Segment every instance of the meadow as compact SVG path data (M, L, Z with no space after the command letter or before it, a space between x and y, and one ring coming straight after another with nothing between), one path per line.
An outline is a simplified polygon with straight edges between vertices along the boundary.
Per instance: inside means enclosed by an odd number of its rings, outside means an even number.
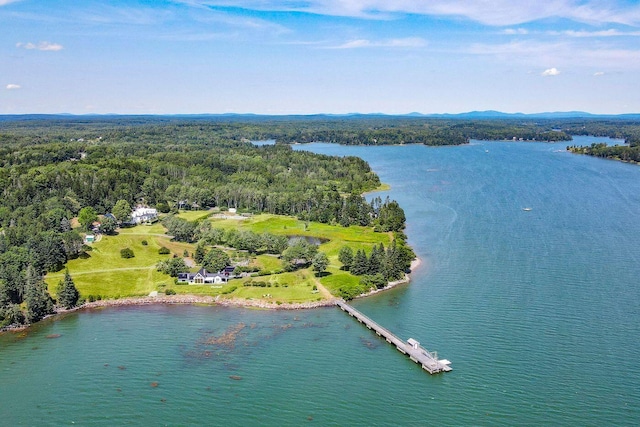
M292 272L281 272L282 264L278 257L266 254L252 255L250 264L262 270L278 273L263 276L234 279L223 285L189 285L177 284L175 279L156 270L157 263L170 257L184 257L192 272L198 269L191 257L195 249L195 244L174 242L160 223L120 229L117 235L101 235L84 257L68 261L67 268L83 298L90 299L114 299L136 296L145 296L155 291L182 294L206 295L281 303L298 303L322 300L338 294L339 288L357 286L360 279L340 269L342 265L338 260L338 252L342 246L349 245L353 250L364 249L369 251L374 244L382 243L386 245L391 241L388 233L375 233L371 227L352 226L348 227L303 221L293 217L262 214L243 219L221 218L207 211L184 211L178 216L189 221L200 220L210 221L213 228L248 230L258 233L269 233L277 235L314 237L322 240L319 249L328 255L330 264L320 278L309 267ZM57 284L63 279L64 271L48 274L45 278L51 293L55 296ZM124 259L120 255L120 249L129 248L135 253L133 258ZM163 246L171 251L171 255L161 255L157 252Z

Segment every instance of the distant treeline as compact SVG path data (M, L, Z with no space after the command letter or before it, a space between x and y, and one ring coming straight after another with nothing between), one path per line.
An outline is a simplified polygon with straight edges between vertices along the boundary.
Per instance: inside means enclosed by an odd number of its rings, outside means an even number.
M582 154L628 162L640 162L640 121L616 119L602 120L591 119L579 121L573 120L564 122L564 127L566 131L574 135L586 135L622 139L627 145L608 145L605 143L595 143L588 147L568 146L567 149L572 152Z
M570 141L572 135L605 136L625 140L631 147L640 143L640 121L632 118L533 118L521 117L499 118L446 118L369 115L339 116L230 116L14 116L0 116L0 146L7 144L29 145L55 142L68 143L70 138L86 140L100 138L105 141L148 143L170 142L176 144L210 144L224 141L258 140L275 140L279 143L329 142L350 145L381 145L418 143L428 145L455 145L467 143L471 139L485 140Z

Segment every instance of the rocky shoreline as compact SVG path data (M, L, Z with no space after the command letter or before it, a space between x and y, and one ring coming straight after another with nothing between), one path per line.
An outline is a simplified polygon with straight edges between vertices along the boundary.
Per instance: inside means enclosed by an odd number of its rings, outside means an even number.
M395 287L402 284L406 284L410 282L410 278L409 274L405 274L404 278L396 281L390 282L384 287L379 289L373 289L368 292L359 295L354 298L358 298L357 299L366 297L380 293L386 291ZM410 268L411 273L421 265L421 261L419 258L415 258L412 262Z
M58 309L56 313L46 317L50 317L75 311L96 309L107 307L141 306L159 304L198 304L242 308L253 308L273 310L298 310L334 306L339 298L334 298L311 302L295 303L278 303L274 301L242 299L237 298L229 299L209 296L189 295L159 295L155 296L134 297L93 301L71 309ZM356 298L362 298L380 293L410 281L410 277L407 273L403 279L389 283L384 288L372 290L357 296ZM0 333L8 331L18 331L26 329L30 325L11 326L0 328ZM411 264L410 270L414 271L422 262L417 257Z

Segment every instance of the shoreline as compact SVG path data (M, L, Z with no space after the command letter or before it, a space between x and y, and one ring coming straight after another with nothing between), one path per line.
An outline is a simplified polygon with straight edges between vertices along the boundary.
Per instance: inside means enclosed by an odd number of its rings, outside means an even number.
M404 278L388 283L385 287L377 289L372 289L368 292L366 292L356 296L354 299L359 299L374 295L391 289L399 285L408 284L411 280L410 274L414 272L422 263L420 258L416 257L411 263L410 268L410 273L405 274Z
M97 309L109 307L120 307L143 306L160 304L165 305L191 305L196 304L237 308L248 308L272 310L299 310L335 306L339 298L335 297L319 301L296 303L286 303L278 304L274 301L238 299L238 298L228 299L210 296L186 294L187 295L162 295L156 296L130 297L118 299L108 299L90 302L71 309L59 309L53 314L46 316L43 320L72 312ZM385 287L378 289L373 289L368 292L358 295L353 299L360 299L386 291L402 284L410 283L410 274L418 268L422 263L420 259L416 257L411 264L409 273L402 279L388 283ZM19 332L28 328L32 325L22 325L15 327L9 326L0 328L0 334L6 332Z

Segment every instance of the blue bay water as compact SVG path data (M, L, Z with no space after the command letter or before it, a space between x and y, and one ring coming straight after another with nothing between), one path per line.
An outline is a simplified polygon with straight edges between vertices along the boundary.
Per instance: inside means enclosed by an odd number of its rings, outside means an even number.
M62 320L44 322L25 333L0 335L0 425L144 425L148 424L279 425L319 424L326 425L635 425L640 424L640 290L637 285L640 274L640 167L566 153L562 144L496 142L477 142L461 147L348 147L318 143L294 147L329 154L362 156L392 189L379 195L397 199L407 212L409 241L423 261L409 285L353 303L359 309L403 338L413 337L452 362L453 372L432 377L337 308L290 312L274 312L213 307L165 306L107 309L66 315ZM574 143L590 144L595 139L578 137Z

